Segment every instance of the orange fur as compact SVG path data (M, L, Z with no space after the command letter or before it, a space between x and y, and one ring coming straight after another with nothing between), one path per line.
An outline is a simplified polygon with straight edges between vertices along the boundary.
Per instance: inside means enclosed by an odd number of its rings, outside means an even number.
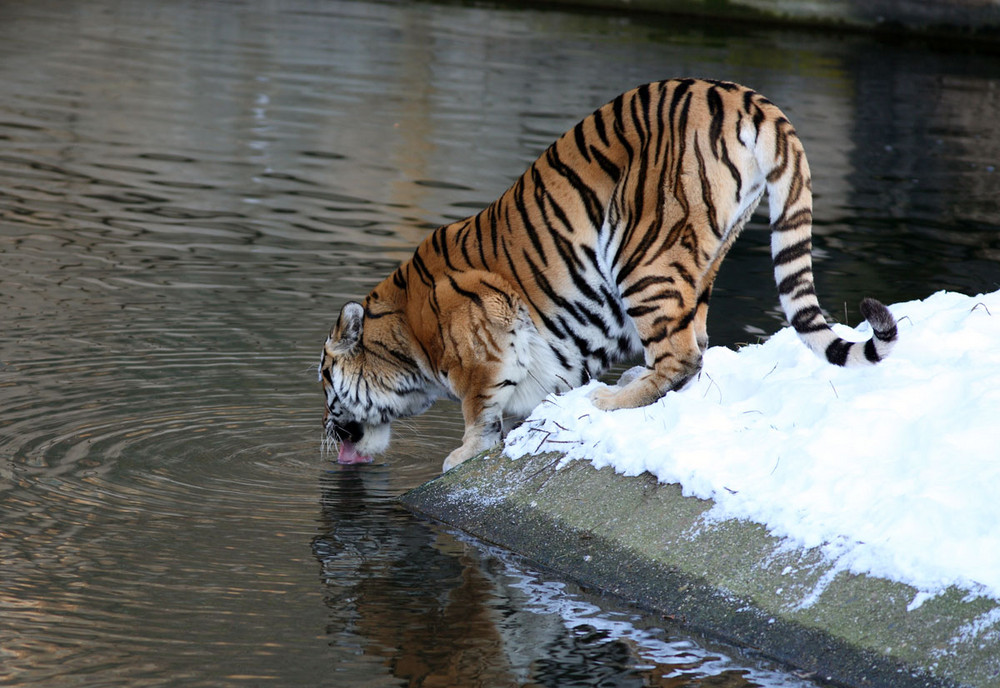
M385 449L391 419L418 412L440 395L461 399L466 428L463 444L445 460L446 470L499 441L504 425L518 420L547 395L583 383L625 357L643 353L645 370L622 386L597 388L590 397L598 408L608 410L649 404L698 373L707 343L707 309L718 268L766 190L769 196L775 277L783 310L807 346L839 366L872 363L886 356L895 339L895 322L882 304L867 299L863 308L876 333L870 342L851 344L834 335L820 310L813 285L811 254L812 199L809 166L794 128L777 107L748 88L729 83L683 79L643 85L604 105L553 143L499 199L475 216L436 229L415 249L414 256L374 289L362 305L348 305L327 342L320 370L327 398L326 431L371 452Z

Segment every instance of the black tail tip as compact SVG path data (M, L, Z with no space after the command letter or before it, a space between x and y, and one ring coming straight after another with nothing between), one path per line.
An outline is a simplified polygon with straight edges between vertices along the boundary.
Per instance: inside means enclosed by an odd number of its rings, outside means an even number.
M894 341L897 337L897 323L888 308L880 302L871 298L864 298L859 306L863 317L872 327L875 337L881 341L888 342Z

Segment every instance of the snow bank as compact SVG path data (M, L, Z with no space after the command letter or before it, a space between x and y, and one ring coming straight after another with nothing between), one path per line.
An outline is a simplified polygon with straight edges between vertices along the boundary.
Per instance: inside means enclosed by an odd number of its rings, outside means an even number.
M870 574L911 585L919 591L912 607L952 585L1000 600L1000 293L971 297L947 291L889 308L899 321L900 340L891 356L876 367L846 370L828 364L809 352L788 327L763 344L743 347L738 351L717 347L707 350L699 379L645 408L602 413L586 397L598 382L546 400L506 440L505 453L512 458L547 451L565 452L567 460L585 460L630 476L649 471L662 482L681 483L685 495L714 500L709 518L758 521L791 545L820 548L839 570ZM834 326L844 338L866 339L871 331L865 323L856 330Z

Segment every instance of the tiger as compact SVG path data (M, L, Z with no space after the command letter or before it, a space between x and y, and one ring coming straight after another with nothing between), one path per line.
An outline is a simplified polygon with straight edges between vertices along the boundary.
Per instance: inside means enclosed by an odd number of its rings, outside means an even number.
M865 297L860 308L873 333L867 341L847 342L831 329L817 300L812 269L812 196L810 171L802 143L791 123L774 103L748 87L725 81L684 78L644 84L622 94L589 115L551 144L498 199L476 215L436 228L416 248L412 256L374 288L362 302L346 302L324 344L319 369L325 400L323 423L327 439L339 445L339 463L368 462L388 448L392 420L421 413L440 397L459 400L464 423L462 442L443 462L444 472L489 449L551 393L562 393L597 378L616 362L643 355L639 372L615 385L601 384L588 394L593 405L603 411L642 407L681 387L699 373L707 345L707 309L720 265L764 195L768 194L772 262L780 306L804 345L837 366L865 366L884 360L898 338L895 318L881 302Z

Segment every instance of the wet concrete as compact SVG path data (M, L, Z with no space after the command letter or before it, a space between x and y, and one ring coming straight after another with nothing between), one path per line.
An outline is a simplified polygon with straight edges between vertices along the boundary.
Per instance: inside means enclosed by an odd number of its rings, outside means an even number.
M683 496L678 485L658 484L653 476L625 477L608 469L596 470L587 462L571 462L557 470L560 456L549 454L513 461L494 452L473 460L405 494L400 500L410 509L504 547L582 583L687 624L691 628L752 649L821 678L851 686L1000 686L1000 603L955 589L914 606L916 591L907 585L837 570L818 550L796 548L773 536L758 524L705 518L713 503Z

